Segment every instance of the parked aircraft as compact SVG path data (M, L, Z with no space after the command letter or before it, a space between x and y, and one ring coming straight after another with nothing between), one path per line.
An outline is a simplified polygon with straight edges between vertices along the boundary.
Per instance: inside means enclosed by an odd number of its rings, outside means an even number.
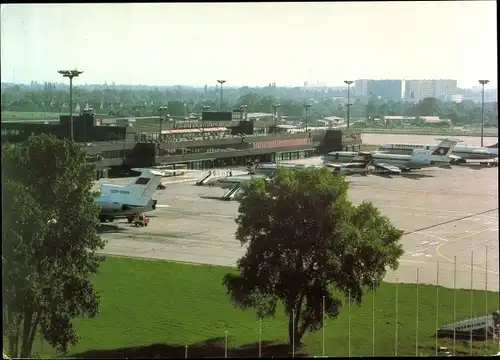
M318 165L296 164L286 164L282 163L278 164L274 163L263 163L265 164L260 164L256 165L253 169L250 170L250 174L254 174L263 175L271 177L274 176L275 173L279 167L290 169L302 168L307 167L314 167Z
M490 160L498 158L498 143L494 144L494 145L483 147L460 145L455 146L452 151L450 157L452 160L451 164L461 164L471 160L473 161ZM386 144L379 148L379 151L397 154L408 154L412 153L414 149L423 149L432 151L432 150L436 149L436 145L407 144L401 143L396 143L394 144Z
M250 181L251 179L255 177L266 178L266 176L261 174L257 174L259 175L247 175L229 176L212 180L212 181L208 183L213 186L218 186L224 189L230 189L237 185L239 185L244 182L246 181Z
M109 184L103 184L100 188L100 195L95 201L101 208L99 216L100 222L112 221L117 218L128 217L129 223L135 214L152 211L156 209L157 200L153 200L152 197L162 180L164 173L158 170L146 169L131 169L142 173L130 184L125 186Z
M356 174L367 175L373 173L380 173L392 175L393 174L400 174L401 170L397 166L386 165L382 167L375 165L373 157L371 153L366 153L360 152L352 161L346 164L325 164L329 167L333 167L334 168L333 172L343 175L351 175Z
M414 169L419 169L434 166L449 166L451 160L449 156L453 148L458 142L454 139L443 139L438 145L434 151L423 149L413 149L412 155L404 155L381 152L362 153L356 152L349 152L341 151L329 153L323 157L323 163L328 166L334 166L341 163L350 162L359 155L363 156L370 155L373 161L373 165L380 170L384 170L388 172L395 171L395 166L401 171L410 171Z

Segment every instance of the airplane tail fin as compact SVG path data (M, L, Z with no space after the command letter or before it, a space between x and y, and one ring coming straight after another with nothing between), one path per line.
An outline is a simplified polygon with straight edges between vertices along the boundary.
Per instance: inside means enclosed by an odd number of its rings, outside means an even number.
M135 171L141 172L140 176L125 188L130 191L130 195L134 196L134 197L150 199L154 194L162 180L164 173L160 171L156 170L148 169L131 169Z
M431 154L431 155L444 156L449 156L451 153L453 149L460 140L454 139L449 139L445 138L447 139L438 139L442 141L440 141L436 148Z

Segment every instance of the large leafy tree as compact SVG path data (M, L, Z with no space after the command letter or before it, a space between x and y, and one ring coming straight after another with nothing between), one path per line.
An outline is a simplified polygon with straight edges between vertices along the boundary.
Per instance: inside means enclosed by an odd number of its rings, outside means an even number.
M398 265L398 258L404 253L399 242L403 232L397 229L370 203L364 202L357 206L351 203L347 195L348 185L343 177L333 175L325 168L306 168L297 170L279 169L273 180L254 179L245 185L239 199L240 203L236 237L247 249L246 254L237 263L239 274L227 274L223 281L234 304L244 309L251 307L257 308L259 317L274 316L278 303L282 303L284 311L289 320L288 331L289 342L299 343L306 331L313 332L321 327L323 316L334 318L338 315L342 305L341 294L349 295L360 305L364 293L368 288L377 287L386 273L386 266L395 269Z
M95 195L92 189L93 171L85 164L85 155L76 143L43 135L31 138L26 142L17 146L5 146L2 153L2 206L3 292L4 338L8 339L10 356L15 357L30 357L35 334L40 334L44 340L61 352L66 352L69 345L75 344L78 338L72 323L73 318L85 315L92 317L99 311L99 297L93 286L91 276L97 272L99 263L103 259L96 252L104 247L104 241L97 235L98 215L99 210L94 202Z

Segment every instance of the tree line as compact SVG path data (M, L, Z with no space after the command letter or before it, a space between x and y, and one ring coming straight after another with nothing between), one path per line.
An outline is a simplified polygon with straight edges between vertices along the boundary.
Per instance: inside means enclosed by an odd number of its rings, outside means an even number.
M73 93L73 107L77 105L82 109L87 105L95 110L97 114L122 117L159 116L159 106L167 106L169 115L182 118L192 113L200 113L205 105L213 111L221 109L219 91L189 88L160 89L156 88L133 89L121 88L87 89L75 87ZM245 88L235 89L224 89L222 109L226 111L238 108L242 105L246 105L249 112L258 112L273 113L275 105L279 104L279 114L295 118L304 118L304 104L309 103L313 105L307 110L311 119L321 119L329 116L346 117L347 109L346 98L319 93L304 94L296 89L280 90L266 88L255 89ZM449 119L455 124L471 124L481 120L482 105L469 100L458 103L446 102L433 98L423 99L416 103L390 100L386 101L374 97L364 98L351 97L350 118L368 121L374 118L385 116L438 116ZM45 112L64 113L69 112L69 95L67 90L48 87L36 90L17 86L2 88L2 110L21 112ZM486 124L498 125L497 102L485 103L484 113Z
M256 308L259 317L273 316L281 307L289 320L285 332L291 344L299 344L305 333L318 331L325 317L336 318L348 299L361 305L363 295L376 289L383 279L387 268L395 269L403 252L400 240L403 234L368 201L355 206L347 197L348 183L341 175L335 176L325 168L305 168L301 169L280 169L271 181L255 179L245 185L239 200L236 240L247 246L246 254L237 262L237 272L229 273L221 280L227 289L228 300L242 309ZM31 358L34 339L40 337L60 353L67 353L79 340L73 319L84 316L92 319L99 311L100 298L92 283L92 277L98 273L99 265L106 257L97 254L106 245L97 232L99 210L94 200L97 195L93 190L93 168L86 163L84 154L78 144L48 135L42 135L31 138L19 146L5 145L2 154L2 216L3 316L3 335L8 344L8 354L12 357Z

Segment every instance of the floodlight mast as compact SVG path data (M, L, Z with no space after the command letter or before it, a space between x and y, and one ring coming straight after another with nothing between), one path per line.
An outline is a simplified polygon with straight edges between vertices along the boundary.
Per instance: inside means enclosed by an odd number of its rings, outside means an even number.
M220 85L220 107L219 111L222 111L223 99L223 84L227 81L225 80L217 80L217 84L218 82Z
M484 89L485 85L489 83L489 80L479 80L480 85L481 83L482 89L482 93L481 112L481 147L483 147L484 125Z
M83 73L83 71L80 71L76 69L72 70L59 70L58 73L65 77L69 78L70 82L70 107L70 137L73 142L74 140L73 119L73 101L72 96L73 78L77 77Z
M348 88L347 97L348 97L347 102L347 128L351 127L350 126L350 87L352 83L353 85L353 81L349 80L345 80L344 83L347 84Z

